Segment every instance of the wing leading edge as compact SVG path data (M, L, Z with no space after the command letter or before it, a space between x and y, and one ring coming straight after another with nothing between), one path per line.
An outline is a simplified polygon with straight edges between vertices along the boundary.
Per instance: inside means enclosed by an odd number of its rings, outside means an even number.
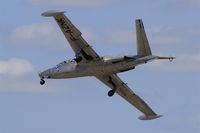
M65 11L49 11L42 13L42 16L49 17L54 17L54 18L59 26L61 30L65 36L65 37L68 41L70 45L75 53L76 56L81 56L85 61L89 61L100 60L100 59L99 55L95 52L87 42L83 39L82 34L72 23L68 18L64 15Z
M130 89L116 74L111 74L113 75L96 76L97 80L98 79L110 88L112 89L116 89L116 93L117 93L127 101L134 106L140 111L145 114L144 115L144 116L137 117L141 120L149 120L157 118L162 116L156 114L145 102Z

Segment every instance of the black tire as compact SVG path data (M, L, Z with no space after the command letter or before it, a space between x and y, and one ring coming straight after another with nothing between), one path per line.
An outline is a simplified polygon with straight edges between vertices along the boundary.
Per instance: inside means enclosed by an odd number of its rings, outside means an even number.
M108 93L108 96L111 97L115 94L115 91L114 90L110 90Z
M81 56L77 56L75 59L76 62L81 62L82 61L82 57Z
M44 85L45 84L45 80L41 79L40 82L41 85Z

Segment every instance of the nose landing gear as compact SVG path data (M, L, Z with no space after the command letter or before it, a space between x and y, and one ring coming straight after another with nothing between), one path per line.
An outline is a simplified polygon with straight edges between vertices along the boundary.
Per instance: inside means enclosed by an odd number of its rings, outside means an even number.
M43 79L41 79L40 82L41 85L44 85L45 84L45 80Z

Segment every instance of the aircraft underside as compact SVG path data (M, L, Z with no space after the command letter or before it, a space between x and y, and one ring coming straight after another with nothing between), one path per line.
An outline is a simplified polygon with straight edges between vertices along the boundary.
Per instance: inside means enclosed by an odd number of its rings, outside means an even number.
M99 65L95 64L86 64L88 65L82 64L78 64L74 69L69 71L70 70L65 70L65 68L63 68L52 74L45 77L43 78L54 79L61 79L72 78L88 76L98 76L103 75L114 74L127 71L135 68L135 67L134 63L125 63L109 64L105 64L107 63Z

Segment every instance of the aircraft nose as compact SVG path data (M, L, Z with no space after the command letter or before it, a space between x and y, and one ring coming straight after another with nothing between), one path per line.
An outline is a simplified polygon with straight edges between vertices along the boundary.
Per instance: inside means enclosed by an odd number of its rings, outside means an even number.
M47 70L46 70L42 72L39 73L39 77L42 79L46 78L50 78L49 74L50 76L50 69L49 69Z
M38 74L41 79L45 77L43 77L43 72L39 72Z

